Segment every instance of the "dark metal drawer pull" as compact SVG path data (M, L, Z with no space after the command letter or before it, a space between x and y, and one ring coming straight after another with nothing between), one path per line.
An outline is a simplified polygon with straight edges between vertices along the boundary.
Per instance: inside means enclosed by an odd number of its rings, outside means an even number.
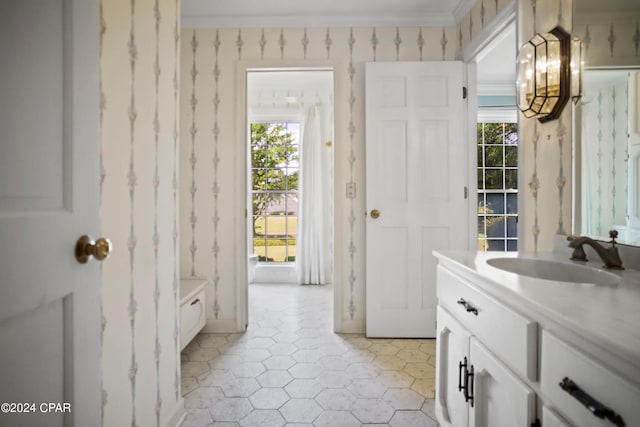
M558 384L561 388L577 400L583 405L595 416L601 419L605 419L609 421L617 427L625 427L625 423L621 416L602 404L584 391L568 377L566 377Z
M478 309L472 305L470 304L462 298L460 298L457 302L458 304L463 305L466 311L469 312L470 312L477 316L478 314Z
M193 300L190 305L194 305L200 302L199 298L198 298L194 300Z

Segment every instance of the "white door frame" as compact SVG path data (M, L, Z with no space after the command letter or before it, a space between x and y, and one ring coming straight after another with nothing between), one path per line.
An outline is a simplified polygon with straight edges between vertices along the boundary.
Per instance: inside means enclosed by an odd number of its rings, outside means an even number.
M338 64L334 61L309 61L299 60L287 61L250 60L237 62L236 67L236 146L234 152L235 185L234 216L234 237L236 244L235 256L237 260L235 273L236 321L236 331L245 331L248 324L248 271L247 244L248 240L247 221L249 214L247 207L248 190L247 185L247 122L248 118L247 109L247 75L248 71L319 70L325 70L333 72L333 86L335 95L337 84L335 71ZM337 257L336 236L341 235L341 228L334 219L333 286L334 302L333 307L334 331L340 331L342 327L342 291L340 266L336 263ZM337 196L337 172L334 167L334 206L332 214L335 220ZM332 112L335 117L335 100Z
M472 41L462 52L461 58L467 65L468 126L468 140L470 153L468 157L469 189L468 187L469 213L470 217L469 228L470 249L477 248L477 241L478 235L476 218L477 214L477 181L476 177L477 171L477 148L478 96L477 73L477 62L485 51L491 47L502 32L516 21L517 15L517 7L516 0L511 0L485 28ZM518 221L518 236L523 235L523 221ZM518 206L525 206L521 198L525 193L520 191L518 195ZM524 182L521 176L522 168L518 169L518 182ZM521 151L519 151L518 164L522 164L520 156Z

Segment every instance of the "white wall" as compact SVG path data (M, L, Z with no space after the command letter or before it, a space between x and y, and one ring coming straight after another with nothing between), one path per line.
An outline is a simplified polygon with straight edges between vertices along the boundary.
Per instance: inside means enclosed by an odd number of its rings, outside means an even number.
M177 301L177 187L173 186L177 175L177 93L179 45L179 0L138 0L134 2L117 0L102 2L101 55L101 156L102 176L101 233L112 240L114 251L108 260L102 264L103 336L102 376L103 380L103 426L165 426L174 421L181 410Z

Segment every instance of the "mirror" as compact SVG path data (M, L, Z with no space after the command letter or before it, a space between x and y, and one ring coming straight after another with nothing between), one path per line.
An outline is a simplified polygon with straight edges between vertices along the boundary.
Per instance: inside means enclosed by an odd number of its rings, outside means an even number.
M574 229L573 234L587 235L602 240L610 240L608 233L611 228L619 232L618 242L640 247L640 73L639 38L637 24L640 20L640 4L635 0L575 0L573 33L583 40L585 51L585 69L583 77L583 98L574 106Z

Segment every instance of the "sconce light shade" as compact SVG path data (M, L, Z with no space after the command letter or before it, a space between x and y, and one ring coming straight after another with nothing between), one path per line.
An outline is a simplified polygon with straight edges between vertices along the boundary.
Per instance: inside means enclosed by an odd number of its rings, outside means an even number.
M571 94L571 98L574 104L576 104L582 96L583 86L582 78L584 69L583 46L580 38L574 36L571 41L571 59L570 64Z
M537 118L542 123L559 117L570 96L570 85L571 81L569 60L571 53L571 43L569 34L559 26L546 33L539 33L521 47L518 57L517 70L517 105L526 118Z

